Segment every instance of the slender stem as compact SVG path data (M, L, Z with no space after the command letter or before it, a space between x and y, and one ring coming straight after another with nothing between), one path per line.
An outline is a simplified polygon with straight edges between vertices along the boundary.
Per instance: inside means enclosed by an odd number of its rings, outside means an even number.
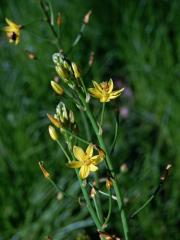
M94 196L93 199L94 204L96 211L98 217L100 222L101 222L101 225L103 223L103 219L101 213L100 214L100 209L97 202L96 196Z
M96 193L96 197L95 195L97 205L99 212L99 217L101 222L103 223L104 219L103 214L102 205L100 199L100 195L98 191ZM99 188L99 180L97 172L95 172L95 175L96 187Z
M155 196L153 194L143 205L132 214L131 214L130 218L132 219L133 218L142 210L153 200Z
M65 129L62 131L64 131L70 135L71 136L86 144L89 145L89 142L78 136L77 136L71 132Z
M68 55L72 50L78 43L82 37L83 35L84 30L86 25L85 23L82 23L80 30L73 43L72 44L72 45L68 51L67 52Z
M58 139L57 142L64 154L68 160L69 163L71 160L69 156L66 151Z
M84 113L84 111L81 111L82 120L83 122L86 134L86 139L89 141L91 141L91 135L89 129L89 128L86 117Z
M102 137L99 133L99 131L96 123L87 103L85 101L82 95L80 93L79 96L83 104L85 105L86 109L87 116L88 116L91 123L98 139L100 146L105 152L106 156L106 163L109 170L113 177L112 178L113 185L117 198L118 206L120 210L121 217L123 228L125 239L128 240L128 227L125 212L123 206L122 198L121 195L119 187L119 185L117 182L117 180L113 170L113 167L109 156L107 151Z
M109 197L109 194L106 193L100 190L98 190L98 192L105 196ZM117 197L113 195L111 195L111 197L112 199L117 201Z
M63 189L56 185L56 184L51 178L47 178L48 180L58 192L62 192L64 195L65 196L70 198L74 200L78 203L78 199L70 195L63 190Z
M109 203L108 214L103 225L106 227L106 226L109 221L111 215L112 209L112 192L110 188L109 191Z
M171 168L171 164L168 164L165 169L163 176L161 176L159 184L155 189L153 193L143 205L132 214L130 216L131 220L133 218L142 210L153 200L162 188L168 176L170 168Z
M101 117L100 120L100 128L102 128L103 120L104 116L105 104L104 102L102 105Z

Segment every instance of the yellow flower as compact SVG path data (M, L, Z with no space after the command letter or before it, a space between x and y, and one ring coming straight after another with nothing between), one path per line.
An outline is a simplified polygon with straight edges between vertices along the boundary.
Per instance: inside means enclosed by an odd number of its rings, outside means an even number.
M81 179L83 179L87 178L90 173L90 172L94 172L98 170L98 167L95 165L99 164L102 159L99 155L94 155L93 157L93 153L94 147L93 149L93 144L91 144L87 147L86 152L81 148L77 146L74 146L73 149L73 153L75 157L78 161L73 161L67 164L71 168L80 168L80 170L79 174Z
M7 38L8 38L10 43L15 43L17 45L19 43L20 35L20 31L22 27L22 25L19 25L13 22L7 18L5 20L8 25L9 26L5 26L4 29L5 33L6 31Z
M114 91L113 92L114 85L112 79L111 79L107 82L103 82L99 84L97 82L93 81L94 88L90 88L88 89L92 96L99 99L101 103L102 102L108 102L113 99L117 98L121 94L124 89L124 88Z

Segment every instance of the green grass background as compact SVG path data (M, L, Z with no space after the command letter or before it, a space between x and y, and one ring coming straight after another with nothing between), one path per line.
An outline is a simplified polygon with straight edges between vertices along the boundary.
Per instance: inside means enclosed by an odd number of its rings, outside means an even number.
M90 8L93 13L89 24L81 41L68 57L80 65L82 72L86 71L90 51L95 51L95 62L91 71L85 80L87 86L91 86L91 79L99 81L106 80L112 77L121 81L125 87L129 89L131 96L123 95L120 100L109 104L106 111L104 127L105 142L111 144L114 128L112 112L123 106L129 108L129 114L127 118L119 117L119 124L118 139L113 157L114 165L120 175L120 184L124 197L128 199L126 210L128 215L138 208L150 195L158 184L161 175L166 164L171 163L173 167L167 182L156 199L133 220L128 220L132 239L144 240L156 239L179 240L178 225L180 218L180 197L179 190L180 174L179 147L180 143L179 126L180 115L179 110L180 97L179 93L180 45L179 16L180 6L179 1L156 1L150 0L128 1L114 0L110 1L52 0L55 16L59 10L62 14L63 22L61 33L61 46L66 52L79 30L84 15ZM23 1L1 0L0 17L2 28L5 24L4 18L7 17L21 24L25 24L37 19L36 23L29 26L23 31L20 44L16 46L8 44L5 35L1 30L0 43L0 191L0 240L16 240L25 239L29 240L46 239L49 234L54 240L65 239L87 239L77 235L82 234L88 234L90 239L98 239L94 226L85 208L68 198L58 199L55 191L43 177L37 164L39 160L43 160L57 183L69 193L77 197L81 195L74 172L65 167L65 159L58 147L49 138L47 129L48 123L45 112L53 112L59 100L50 87L50 82L55 74L51 57L57 49L53 42L53 37L46 23L38 21L43 15L37 0ZM115 208L110 226L114 233L121 236L123 231L119 228L120 218ZM29 61L24 50L36 51L39 61ZM119 166L123 163L128 163L129 171L125 174L119 173ZM92 100L95 116L99 114L100 104ZM66 103L71 105L71 99L63 98ZM102 205L106 208L107 202L105 198ZM76 118L81 120L76 109ZM84 130L80 128L81 134Z

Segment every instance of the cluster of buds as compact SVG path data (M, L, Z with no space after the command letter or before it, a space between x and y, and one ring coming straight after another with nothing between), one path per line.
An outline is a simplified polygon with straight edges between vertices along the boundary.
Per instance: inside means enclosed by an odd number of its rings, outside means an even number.
M76 124L73 111L72 110L68 110L63 102L61 102L57 105L56 110L56 114L54 114L54 116L50 114L47 114L47 116L52 124L57 128L58 128L61 130L66 129L75 130L76 128ZM53 140L57 140L58 139L58 135L56 132L55 128L51 126L49 126L49 133L50 135Z
M52 59L53 57L53 63L54 61L56 71L61 79L66 83L68 84L68 86L74 89L76 85L77 81L73 81L79 79L81 75L80 76L80 72L76 64L77 63L71 62L67 59L65 57L62 53L54 53Z
M76 129L76 125L73 111L66 108L66 105L62 102L61 102L57 105L56 110L56 114L54 116L55 120L56 119L62 124L63 128L68 128L72 130L75 130Z

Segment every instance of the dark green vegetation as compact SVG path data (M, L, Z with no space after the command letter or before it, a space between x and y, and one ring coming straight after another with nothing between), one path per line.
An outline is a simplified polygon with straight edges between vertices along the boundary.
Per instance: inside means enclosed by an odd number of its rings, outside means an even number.
M177 224L180 219L179 199L180 165L178 161L180 138L178 131L178 123L180 119L179 106L180 99L178 82L179 76L180 37L178 16L180 11L179 1L126 1L114 0L110 1L52 0L56 15L59 10L63 18L61 45L66 52L79 30L83 16L90 8L94 12L82 40L69 56L71 60L75 61L80 65L82 72L86 71L89 55L92 49L95 53L95 62L92 70L86 78L86 85L90 87L92 78L98 81L106 80L112 77L128 89L128 93L115 102L108 104L104 126L104 138L109 145L112 141L114 129L113 116L110 112L117 112L118 108L123 106L129 109L128 117L119 116L119 130L117 142L113 157L117 172L122 163L127 163L129 168L128 172L124 174L120 173L120 183L124 197L129 200L125 208L129 215L146 201L158 184L165 165L170 162L173 166L170 175L159 195L137 217L129 221L130 231L133 239L144 240L158 239L171 240L179 240ZM54 142L50 140L47 130L48 122L45 112L53 112L58 101L57 97L50 88L50 81L55 75L51 58L52 54L57 51L56 47L52 42L53 36L46 24L38 21L23 31L20 45L16 47L8 43L1 31L0 47L0 152L0 240L18 240L25 239L29 240L46 239L49 234L54 240L65 239L76 239L79 232L85 232L94 240L95 229L85 208L68 198L57 200L57 193L43 177L39 169L37 162L42 159L58 185L74 196L80 196L80 191L74 172L65 167L65 158ZM26 1L1 0L0 16L1 20L1 27L5 25L4 20L5 16L19 23L25 24L42 17L42 13L37 0ZM114 211L110 228L118 235L122 235L119 226L120 218ZM25 48L36 52L40 60L31 61L26 57ZM99 114L100 104L93 100L93 104L96 108L95 115ZM65 102L72 106L71 99L64 98ZM108 205L105 198L103 205ZM76 116L79 121L81 116ZM80 128L82 135L84 130Z

